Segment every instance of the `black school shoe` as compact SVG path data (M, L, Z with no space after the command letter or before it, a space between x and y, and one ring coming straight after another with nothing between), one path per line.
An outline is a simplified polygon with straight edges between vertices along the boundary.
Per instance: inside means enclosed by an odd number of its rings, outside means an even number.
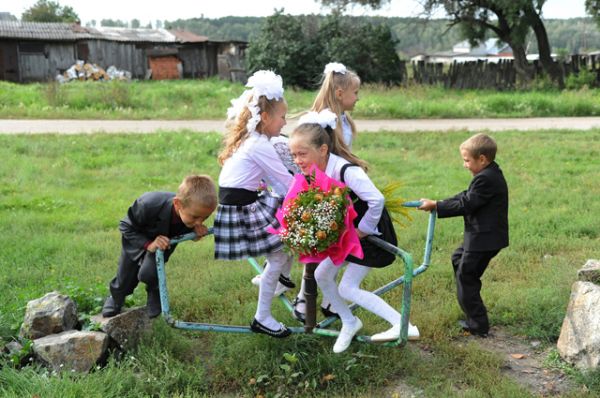
M280 323L281 327L279 330L274 330L270 329L263 325L254 318L250 326L251 331L255 333L260 333L265 334L272 337L279 338L284 338L290 335L291 331L284 325Z
M161 306L159 288L147 290L147 302L146 307L147 313L149 318L154 318L160 315L162 311L162 307Z
M340 318L338 313L336 313L330 310L331 306L331 304L328 304L327 307L320 307L322 313L326 318L331 317L335 317L339 319Z
M460 320L459 319L458 324L462 329L462 330L471 334L472 335L477 336L483 338L487 338L488 336L488 331L485 331L471 328L465 320Z
M304 324L305 324L306 320L305 317L305 313L303 313L297 310L296 307L299 304L306 304L306 301L303 299L299 299L297 296L292 303L293 309L293 317L300 322Z
M121 311L123 303L116 300L111 296L109 296L106 300L103 306L102 311L102 316L108 318L108 317L112 317L118 315Z
M294 282L290 279L286 277L282 274L280 274L279 278L279 282L284 286L290 289L296 288L296 286Z

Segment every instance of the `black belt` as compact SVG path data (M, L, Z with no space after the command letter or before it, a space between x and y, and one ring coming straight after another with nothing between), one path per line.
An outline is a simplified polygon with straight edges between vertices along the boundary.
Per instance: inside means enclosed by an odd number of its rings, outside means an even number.
M258 192L239 188L219 187L219 203L223 205L234 205L243 206L251 204L255 202L258 198Z

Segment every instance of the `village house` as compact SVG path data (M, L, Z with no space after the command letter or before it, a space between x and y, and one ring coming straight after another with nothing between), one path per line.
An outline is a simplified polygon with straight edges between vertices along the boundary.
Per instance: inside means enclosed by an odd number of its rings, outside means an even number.
M217 41L185 31L158 29L138 29L103 27L95 28L66 23L46 23L0 20L0 80L19 82L50 81L80 60L96 64L105 69L111 66L130 72L134 79L158 79L203 78L215 76L234 81L245 81L244 57L247 43L242 41Z
M451 51L447 51L428 54L419 54L411 58L411 62L423 61L433 63L445 63L447 64L457 62L481 61L482 60L490 62L497 62L501 60L513 59L513 55L512 50L508 44L501 42L495 38L490 38L476 46L472 46L468 40L463 41L454 45Z

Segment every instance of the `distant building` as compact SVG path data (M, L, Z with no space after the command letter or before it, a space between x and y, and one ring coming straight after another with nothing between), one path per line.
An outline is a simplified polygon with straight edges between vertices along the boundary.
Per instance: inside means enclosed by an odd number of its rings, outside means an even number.
M119 69L131 72L133 78L146 79L204 78L217 75L227 80L246 81L243 65L247 43L242 41L214 41L187 31L170 31L163 29L136 29L105 27L83 27L78 24L62 23L42 23L0 20L0 80L19 82L44 81L52 80L71 66L78 60L96 64L105 69L112 65Z
M419 54L412 58L410 62L415 62L422 61L434 63L443 63L464 62L482 60L490 62L497 62L503 59L513 59L513 53L511 47L507 44L500 41L497 39L493 38L485 41L474 47L470 44L468 40L463 41L454 45L451 51L447 51L428 54Z

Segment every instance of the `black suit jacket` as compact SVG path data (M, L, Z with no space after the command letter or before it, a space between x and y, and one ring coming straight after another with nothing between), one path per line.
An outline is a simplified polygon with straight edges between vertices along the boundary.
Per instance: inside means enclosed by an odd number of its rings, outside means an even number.
M509 242L508 211L508 188L502 172L497 163L493 162L474 176L467 190L447 199L437 202L437 213L439 218L458 216L464 216L464 241L463 246L466 251L489 251L498 250L508 246Z
M123 249L130 259L137 263L140 260L146 251L144 245L149 241L153 240L160 235L169 236L171 226L171 222L173 207L173 199L176 193L168 192L147 192L138 198L129 208L127 214L120 222L119 229L122 234L122 243ZM165 252L165 261L166 261L177 245L172 245L170 249ZM177 234L191 232L193 229L185 227L177 230Z

